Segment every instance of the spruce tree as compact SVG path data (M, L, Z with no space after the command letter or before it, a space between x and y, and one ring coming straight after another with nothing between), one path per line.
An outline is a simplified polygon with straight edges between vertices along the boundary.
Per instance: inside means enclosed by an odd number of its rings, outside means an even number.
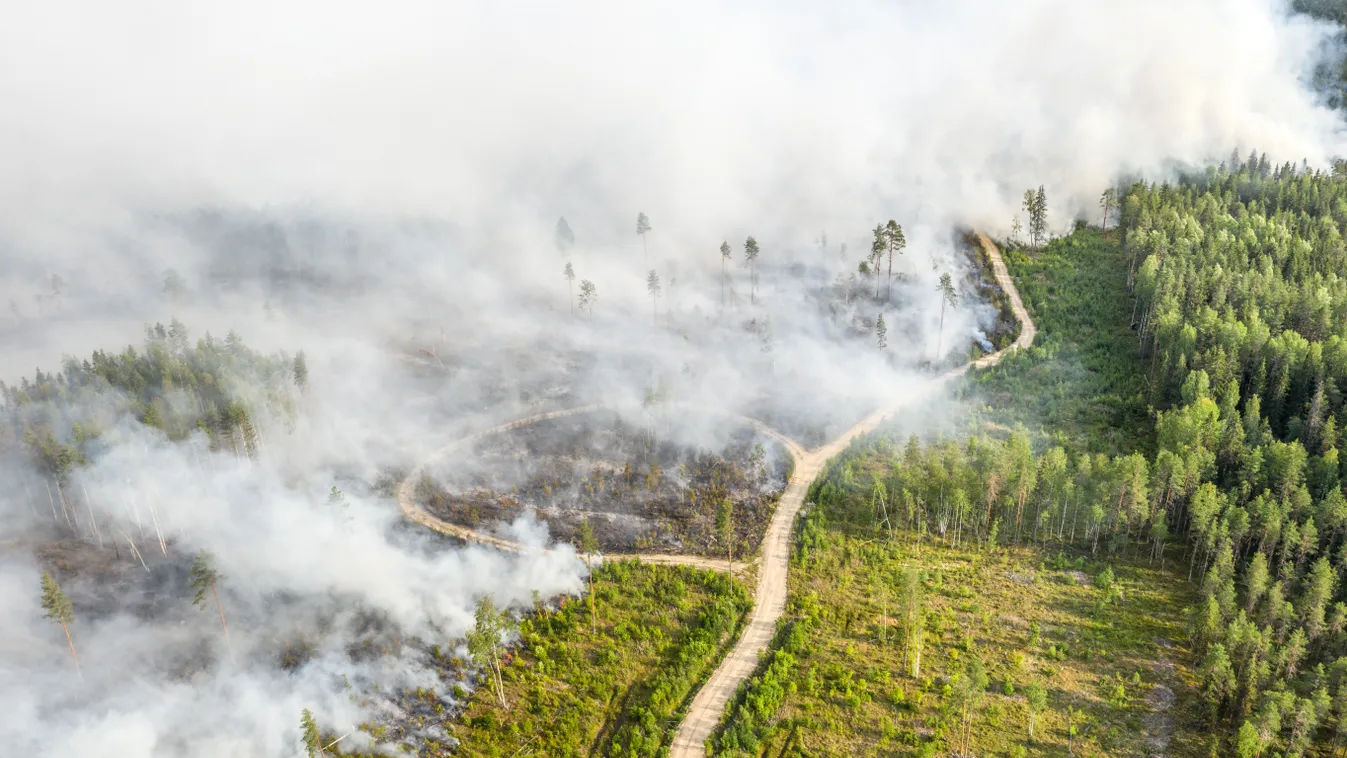
M652 230L649 219L644 212L639 212L636 223L636 233L641 237L643 246L643 253L647 266L648 262L647 233Z
M652 269L649 272L647 279L647 289L652 299L652 320L657 322L657 315L656 302L661 290L660 280L656 271Z
M558 250L563 254L567 253L574 244L575 238L573 233L566 219L562 216L557 223L555 233L555 244Z
M756 270L756 262L760 254L760 250L757 242L754 237L750 236L746 239L745 246L745 265L750 269L750 296L751 304L755 304Z
M884 350L887 346L887 328L884 321L882 312L877 319L875 329L879 348Z

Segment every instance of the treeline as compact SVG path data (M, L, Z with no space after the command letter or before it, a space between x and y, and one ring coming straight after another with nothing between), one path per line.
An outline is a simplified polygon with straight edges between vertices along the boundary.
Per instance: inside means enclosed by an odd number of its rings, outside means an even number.
M175 318L166 329L162 324L147 326L141 350L129 345L119 353L98 350L82 361L67 356L60 372L45 373L40 369L11 386L1 382L0 452L23 448L42 472L60 481L74 468L87 461L106 433L126 414L165 433L171 440L183 439L198 429L209 436L212 449L227 449L239 455L257 456L261 444L257 413L266 409L283 415L292 413L296 396L308 387L308 370L302 353L292 357L282 354L265 355L247 347L234 331L221 341L208 334L191 345L186 327Z
M1347 385L1347 185L1342 176L1270 161L1256 153L1171 186L1133 185L1123 203L1124 240L1134 263L1135 327L1155 406L1174 409L1157 415L1158 470L1183 473L1166 492L1165 516L1186 532L1192 558L1200 566L1201 598L1193 613L1193 633L1211 719L1224 727L1237 753L1255 756L1274 746L1293 756L1347 726L1347 607L1340 589L1346 556L1347 508L1341 483L1347 474L1339 455L1339 430L1347 418L1342 388Z

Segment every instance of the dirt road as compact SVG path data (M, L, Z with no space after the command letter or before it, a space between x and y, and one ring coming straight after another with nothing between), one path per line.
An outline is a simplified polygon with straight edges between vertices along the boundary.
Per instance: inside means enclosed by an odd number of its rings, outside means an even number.
M1021 326L1021 334L1010 347L948 371L912 387L822 447L807 451L797 442L757 420L739 416L734 417L783 444L795 461L794 471L767 529L757 561L760 565L754 606L743 634L695 697L676 733L670 755L674 758L703 758L706 743L740 684L747 680L757 667L759 653L768 646L785 607L792 528L809 486L829 459L844 450L854 439L868 433L893 414L940 389L948 380L964 375L971 367L993 366L1013 349L1030 347L1037 333L999 252L988 236L977 234L991 261L996 282L1011 298L1012 309ZM427 466L462 446L485 437L538 422L596 411L605 406L592 405L530 416L451 442L419 465L400 484L397 493L398 504L408 519L444 534L514 552L524 549L517 543L439 519L416 503L415 488ZM661 554L607 555L611 559L636 557L645 562L722 569L727 565L719 559Z
M779 503L763 543L755 602L747 627L731 652L722 662L695 697L673 740L671 758L704 758L706 751L705 743L717 725L740 684L748 679L757 667L759 653L768 646L785 607L790 549L790 532L808 487L828 460L845 449L855 438L871 431L893 413L930 394L951 379L965 374L971 366L992 366L1012 349L1029 347L1037 332L1010 277L998 250L988 237L979 233L979 239L991 260L996 281L1010 296L1014 314L1021 324L1021 333L1011 347L939 375L895 399L822 447L808 452L797 459L794 475Z

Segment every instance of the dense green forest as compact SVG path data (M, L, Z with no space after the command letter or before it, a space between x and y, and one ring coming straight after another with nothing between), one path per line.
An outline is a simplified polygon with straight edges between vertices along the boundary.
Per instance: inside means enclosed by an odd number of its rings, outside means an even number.
M919 572L915 581L894 572L871 580L898 598L905 581L931 588L933 550L947 566L961 551L983 562L998 554L1038 555L1038 569L1077 565L1118 584L1118 577L1156 571L1148 583L1186 582L1184 632L1167 653L1192 687L1166 683L1181 723L1171 753L1251 756L1328 755L1347 730L1347 609L1341 581L1347 558L1347 502L1338 433L1347 421L1347 178L1254 154L1168 184L1137 183L1121 193L1121 227L1106 233L1083 228L1038 250L1013 251L1008 262L1043 333L1037 346L974 378L960 393L983 406L972 435L955 440L878 437L861 442L831 464L811 488L812 509L799 528L800 569L806 582L814 570L809 554L863 535L894 553L862 564L903 565ZM775 696L748 717L743 709L773 675L769 664L745 692L719 746L731 754L766 724L789 725L799 745L808 733L790 697ZM806 631L784 632L773 661L824 654ZM967 748L947 707L932 734L951 749ZM819 624L795 597L789 630ZM928 618L912 636L939 639L939 625ZM1158 692L1159 680L1138 671L1140 685ZM1057 680L1058 697L1069 701L1072 686ZM990 641L986 662L1007 652ZM941 703L966 703L957 693L941 695ZM955 684L978 672L951 672ZM925 749L923 740L908 740L912 753Z
M261 416L292 418L296 400L307 389L308 371L303 355L264 355L247 347L234 331L221 341L208 334L191 345L186 327L175 318L166 329L162 324L146 327L143 348L128 346L120 353L97 351L83 361L67 356L60 372L36 371L32 379L24 377L15 385L0 384L3 420L0 424L0 454L24 451L42 472L59 480L110 441L120 420L128 415L163 432L169 439L180 440L198 430L208 435L211 447L253 457L259 453Z

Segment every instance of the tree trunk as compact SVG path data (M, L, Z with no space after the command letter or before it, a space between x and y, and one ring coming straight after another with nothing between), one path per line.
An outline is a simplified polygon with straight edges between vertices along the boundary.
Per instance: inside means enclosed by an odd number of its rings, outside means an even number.
M216 603L228 649L232 660L235 660L226 620L222 609L222 605L218 596L218 589L213 581L211 587L213 596Z
M945 313L945 302L942 298L942 305L940 317L940 324L938 334L937 348L933 360L933 364L939 362L940 355L943 339L943 321Z
M69 648L81 682L83 682L82 672L75 649L73 645L73 640L70 634L66 623L62 622L63 630L67 638Z

